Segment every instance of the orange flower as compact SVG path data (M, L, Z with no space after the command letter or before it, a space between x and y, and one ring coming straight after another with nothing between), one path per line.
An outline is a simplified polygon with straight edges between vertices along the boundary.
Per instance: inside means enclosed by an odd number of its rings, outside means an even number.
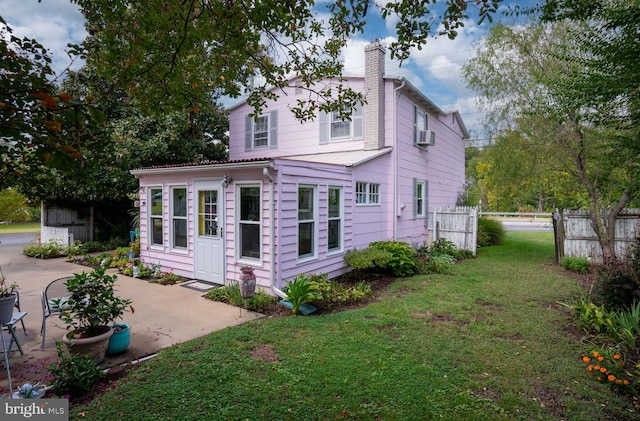
M587 368L589 372L590 371L591 372L593 370L593 366L591 365L590 364Z
M585 363L589 363L591 361L589 357L588 356L584 356L582 359Z
M617 383L615 384L620 384L623 382L619 379L618 378L615 382Z
M627 380L623 380L623 384L628 385L629 385L629 381Z
M605 367L601 367L599 371L602 373L606 373L606 371L607 371Z
M600 362L604 360L605 359L601 356L600 355L597 359L599 362L600 360Z
M596 351L593 351L592 355L595 357L598 357L599 355L600 354Z
M609 381L613 382L615 380L615 376L611 374L609 374L607 378L608 378Z
M597 381L602 381L602 379L603 378L599 377L598 376Z
M598 371L600 370L600 366L598 365L597 365L593 366L593 368L594 370Z
M622 357L618 354L614 354L613 357L616 361L617 360L621 358Z

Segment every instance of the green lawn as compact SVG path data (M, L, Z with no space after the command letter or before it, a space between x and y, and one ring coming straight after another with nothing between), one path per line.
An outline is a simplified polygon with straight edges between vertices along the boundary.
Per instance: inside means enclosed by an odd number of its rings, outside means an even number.
M590 378L580 357L584 346L566 332L572 319L559 302L568 302L579 292L575 282L562 268L552 265L553 245L552 233L508 232L505 245L480 249L477 258L460 263L447 274L415 277L396 281L380 300L364 308L335 314L261 319L161 351L158 357L140 365L128 377L89 405L72 411L72 419L111 420L119 419L316 420L352 419L357 420L561 420L630 420L634 409L605 386Z
M40 225L39 221L34 223L20 223L4 224L0 224L0 234L5 234L28 233L40 233Z

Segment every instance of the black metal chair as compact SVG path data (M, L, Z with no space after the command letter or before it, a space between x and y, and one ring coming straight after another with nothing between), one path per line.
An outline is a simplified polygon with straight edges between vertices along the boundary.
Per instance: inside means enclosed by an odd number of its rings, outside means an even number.
M41 349L44 349L46 334L46 319L52 316L60 315L65 308L65 303L70 295L66 285L66 281L73 278L73 276L68 276L66 277L58 278L48 284L45 290L41 291L42 316L43 315L41 331L42 339Z

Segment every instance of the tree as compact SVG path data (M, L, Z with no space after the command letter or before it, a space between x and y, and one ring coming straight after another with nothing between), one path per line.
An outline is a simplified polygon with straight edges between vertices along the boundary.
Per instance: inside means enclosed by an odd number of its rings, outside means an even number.
M625 205L638 195L637 179L634 175L637 160L630 162L626 157L617 154L617 139L629 136L628 130L619 125L614 126L602 124L595 116L609 113L608 104L591 101L583 76L595 70L588 64L593 56L580 49L585 46L581 37L590 30L586 26L572 21L548 25L530 25L520 28L509 28L499 25L492 29L491 34L477 56L465 66L464 73L469 86L480 94L484 105L498 104L489 113L489 120L497 130L518 130L524 133L538 133L535 145L538 152L557 164L556 170L565 170L583 189L583 198L591 212L591 222L600 242L605 262L614 259L615 219ZM536 125L526 128L521 126L523 121L537 121ZM599 89L594 79L590 87L596 93ZM567 166L565 158L572 164Z
M421 49L429 37L436 34L454 37L472 10L480 21L491 18L501 0L448 1L437 4L436 0L416 1L402 0L381 6L371 0L336 0L328 3L326 12L313 0L286 1L278 0L149 0L144 2L121 0L72 0L80 6L86 18L89 37L77 50L86 57L87 63L125 90L145 112L200 107L214 95L241 96L248 92L248 101L259 113L268 98L273 98L295 78L297 86L308 91L304 99L297 99L291 110L301 120L313 118L319 109L327 111L341 111L348 116L355 104L364 102L362 95L341 84L342 64L340 57L342 49L350 37L364 30L369 9L378 8L383 18L396 18L397 41L390 44L391 56L403 60L409 57L411 49Z

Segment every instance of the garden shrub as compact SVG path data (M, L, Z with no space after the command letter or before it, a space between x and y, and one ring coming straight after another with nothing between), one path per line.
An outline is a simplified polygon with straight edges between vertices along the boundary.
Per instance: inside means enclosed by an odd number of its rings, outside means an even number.
M418 274L440 273L444 273L451 267L455 264L454 258L450 255L441 253L435 253L423 255L416 260L417 266L416 270Z
M599 268L592 290L592 295L594 302L603 305L608 309L629 309L633 304L635 300L640 300L640 249L635 248L631 254L625 259L606 264Z
M357 279L363 279L365 273L370 271L375 272L377 268L386 268L388 263L392 258L393 256L391 252L378 248L370 247L363 249L354 249L347 252L344 257L345 263L354 270L354 277Z
M87 356L68 352L64 353L64 348L61 342L56 342L58 360L49 366L49 372L53 377L52 388L55 395L60 397L65 396L77 397L82 395L89 391L97 381L101 379L103 373L101 368L95 360Z
M391 253L391 258L387 263L386 267L377 266L383 273L387 268L393 276L400 277L411 276L416 273L416 263L415 258L416 252L408 243L396 241L378 241L370 244L369 247L380 249Z
M23 249L23 253L31 257L42 258L55 257L64 256L67 252L63 246L55 240L50 240L49 242L38 245L34 245L28 246Z
M278 298L270 295L259 288L256 289L254 296L243 300L241 294L239 283L236 281L229 281L229 284L218 288L211 289L206 293L206 297L214 301L222 302L241 307L251 311L261 312L267 309L278 301Z
M567 270L575 272L584 273L588 273L590 266L589 260L585 257L575 257L567 256L562 259L562 266Z
M464 257L463 251L456 247L454 243L444 238L441 238L436 241L432 243L428 250L432 254L443 254L448 255L456 259L460 259Z
M494 219L484 217L480 217L478 221L477 246L484 247L494 245L498 245L503 244L505 232L502 222Z
M373 291L369 283L362 281L353 286L348 286L336 280L329 280L327 272L321 275L309 274L309 281L313 288L317 292L317 296L310 302L316 307L326 309L336 305L352 304L357 302L372 295Z

